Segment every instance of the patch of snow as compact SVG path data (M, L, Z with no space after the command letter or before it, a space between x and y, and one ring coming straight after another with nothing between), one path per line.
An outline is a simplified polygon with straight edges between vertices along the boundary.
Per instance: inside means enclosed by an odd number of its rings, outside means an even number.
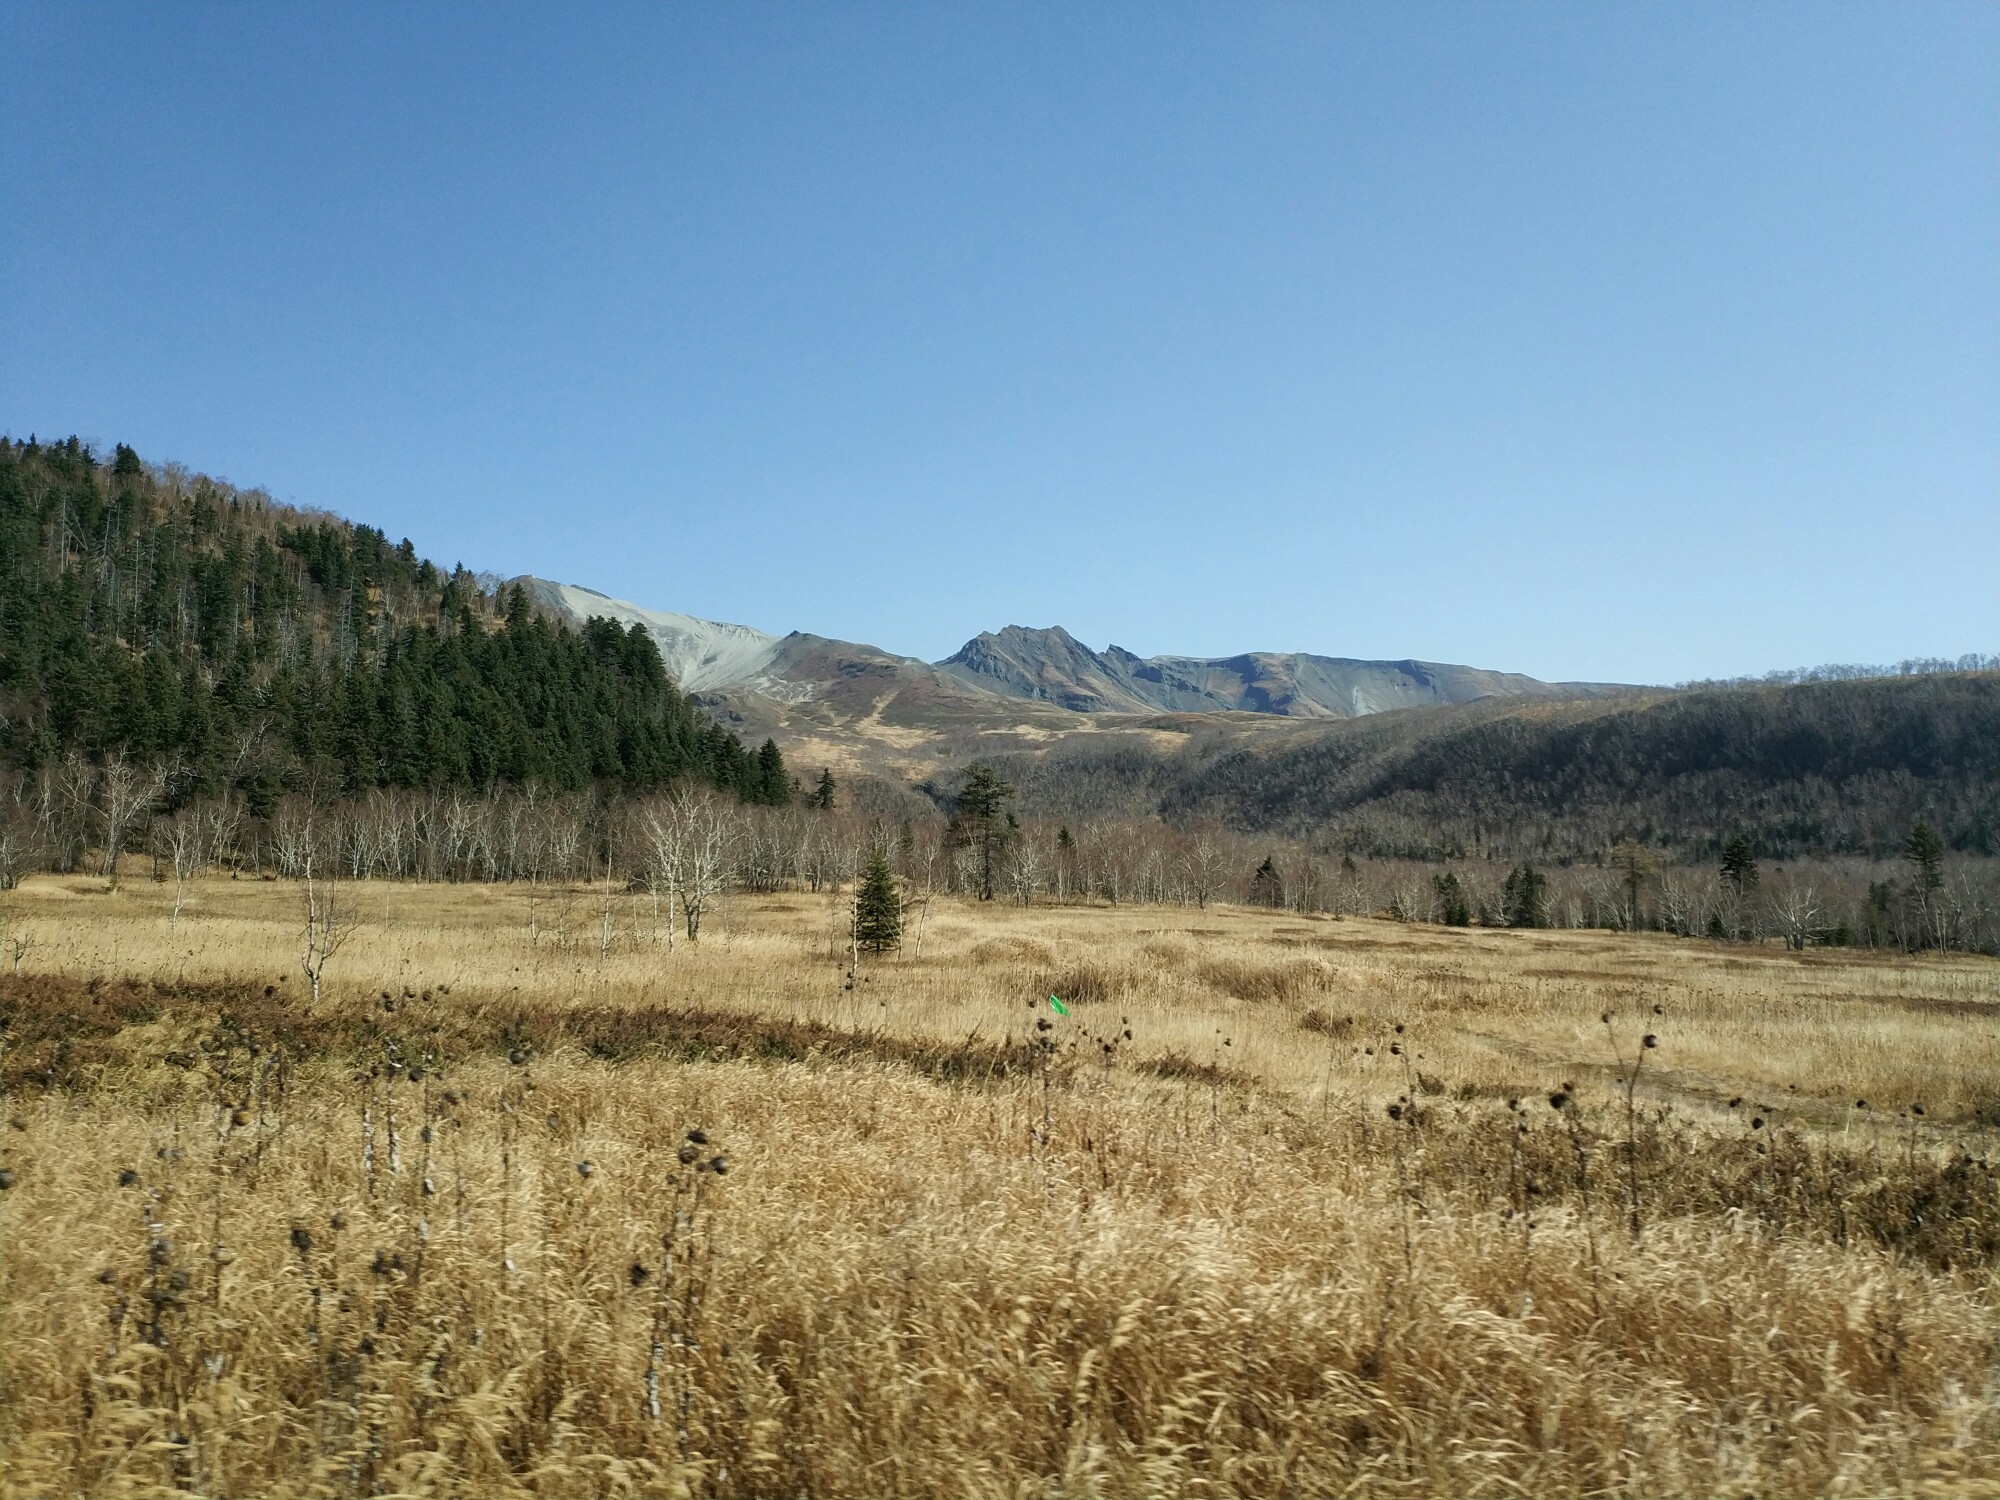
M657 644L669 674L683 691L696 692L734 684L759 675L771 663L781 639L748 626L710 621L675 612L651 610L574 585L554 585L563 607L580 622L594 616L610 618L628 625L636 623L644 626Z

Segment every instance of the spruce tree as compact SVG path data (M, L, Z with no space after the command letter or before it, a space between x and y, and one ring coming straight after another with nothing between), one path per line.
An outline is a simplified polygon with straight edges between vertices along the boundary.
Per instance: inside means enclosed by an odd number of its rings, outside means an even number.
M784 806L790 799L790 780L780 751L774 740L767 738L758 752L759 800L774 806Z
M1758 882L1759 872L1752 848L1747 839L1739 835L1729 841L1724 850L1721 863L1721 875L1733 886L1738 898L1745 898L1754 891Z
M1267 856L1254 873L1251 884L1252 904L1270 907L1277 907L1283 904L1283 893L1282 880L1276 868L1273 857Z
M829 768L823 768L813 791L807 799L808 805L819 810L832 810L835 804L836 788L836 781Z
M1445 925L1470 926L1471 910L1462 885L1455 872L1448 871L1433 878L1434 890L1438 900L1440 918Z
M954 840L962 847L977 849L980 862L979 896L983 901L994 898L994 866L1019 824L1005 809L1005 803L1015 795L1015 788L982 763L970 766L958 795L951 827Z
M1525 864L1513 869L1502 886L1502 904L1507 925L1519 928L1540 928L1547 925L1546 876L1531 865Z
M902 928L901 901L885 847L879 843L873 848L856 890L854 914L854 931L856 944L879 954L887 948L899 946Z
M1914 883L1921 897L1927 897L1942 886L1943 841L1927 822L1920 820L1914 827L1905 842L1903 857L1912 866Z

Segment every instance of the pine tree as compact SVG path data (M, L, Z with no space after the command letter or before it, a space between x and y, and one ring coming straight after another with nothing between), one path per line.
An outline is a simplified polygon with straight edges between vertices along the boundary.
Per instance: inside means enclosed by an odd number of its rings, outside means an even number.
M781 753L774 740L767 738L758 752L759 801L776 806L785 805L790 799L790 779Z
M1433 878L1434 890L1438 898L1441 919L1447 926L1470 926L1471 911L1461 883L1455 872L1448 871Z
M1283 890L1282 881L1272 857L1268 855L1252 876L1251 895L1253 904L1276 908L1283 904Z
M854 914L854 931L856 944L879 954L887 948L899 946L902 928L901 901L885 847L878 842L872 850L856 890Z
M823 768L813 791L807 799L807 805L820 810L832 810L835 805L836 781L829 768Z
M1926 821L1919 820L1905 840L1903 857L1912 866L1914 883L1921 897L1926 898L1941 887L1944 846L1939 836Z
M959 791L951 824L952 835L959 846L978 850L980 864L980 900L992 900L994 892L994 867L1018 824L1003 805L1015 795L1015 788L982 763L968 767L964 784Z
M1721 865L1721 874L1732 886L1739 899L1747 898L1757 887L1759 872L1753 851L1747 839L1739 835L1729 841L1724 850Z
M1505 919L1510 926L1520 928L1540 928L1547 925L1546 876L1531 865L1524 864L1513 869L1502 886L1502 903Z

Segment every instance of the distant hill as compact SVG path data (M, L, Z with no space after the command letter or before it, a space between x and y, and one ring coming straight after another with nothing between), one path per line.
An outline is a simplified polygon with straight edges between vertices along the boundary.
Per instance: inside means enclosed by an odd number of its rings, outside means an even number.
M1023 811L1064 818L1153 816L1300 837L1370 854L1428 857L1486 852L1507 859L1593 858L1624 837L1703 858L1737 833L1749 836L1767 858L1842 852L1894 858L1914 821L1928 820L1955 850L2000 853L2000 793L1994 774L2000 735L2000 673L1979 672L1626 695L1598 700L1542 701L1500 700L1344 721L1258 725L1234 718L1169 739L1155 733L1106 734L997 758L998 769L1020 787Z

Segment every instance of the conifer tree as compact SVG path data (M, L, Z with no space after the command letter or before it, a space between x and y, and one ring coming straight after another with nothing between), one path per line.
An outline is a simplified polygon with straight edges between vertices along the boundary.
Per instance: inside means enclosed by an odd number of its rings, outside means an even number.
M1944 846L1939 836L1926 821L1919 820L1905 840L1904 858L1912 867L1913 879L1921 898L1926 898L1941 887Z
M790 801L791 782L781 753L774 740L767 738L758 752L759 801L776 806L781 806Z
M902 926L901 900L885 847L879 841L873 848L856 889L854 919L855 944L879 954L888 948L900 945Z
M978 763L968 768L964 784L959 791L950 829L958 846L976 849L980 862L979 899L993 900L995 864L1018 825L1004 804L1015 795L1015 789L988 766Z
M809 806L821 810L832 810L835 804L836 788L836 781L829 768L823 768L813 791L807 799Z

